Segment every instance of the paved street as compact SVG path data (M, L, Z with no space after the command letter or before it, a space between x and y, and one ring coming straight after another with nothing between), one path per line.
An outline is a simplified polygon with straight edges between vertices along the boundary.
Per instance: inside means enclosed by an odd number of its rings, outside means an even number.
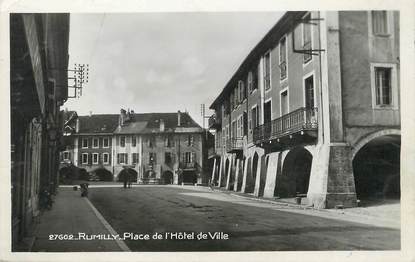
M227 251L318 250L387 250L400 249L400 231L396 229L377 227L351 222L317 216L313 213L321 211L309 210L310 215L291 207L268 204L236 197L228 194L201 189L194 190L171 186L140 186L129 189L125 189L118 187L100 187L90 189L90 200L116 232L122 236L125 232L131 232L137 234L158 232L165 236L165 232L195 232L194 238L198 232L222 232L229 235L229 240L126 240L125 242L132 251Z

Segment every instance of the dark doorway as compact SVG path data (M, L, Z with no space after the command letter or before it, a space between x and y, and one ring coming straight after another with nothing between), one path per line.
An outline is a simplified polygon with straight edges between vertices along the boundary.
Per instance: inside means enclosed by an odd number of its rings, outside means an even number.
M173 184L173 173L170 171L164 171L162 176L164 184Z
M353 160L353 168L355 183L357 198L361 200L364 205L377 200L395 199L400 200L400 154L401 138L397 135L391 135L389 136L382 136L374 139L369 142L358 151Z
M130 180L134 182L135 181L137 181L138 172L131 168L124 168L123 171L122 169L118 175L118 180L119 182L123 182L124 180L124 176L128 175L127 174L127 171L130 175Z
M292 150L288 153L284 161L281 179L276 183L282 185L277 187L278 189L277 195L280 197L295 197L299 195L303 195L307 194L308 190L312 161L312 156L310 152L304 148L300 147Z
M197 182L197 177L195 171L183 171L182 175L183 177L183 183L188 184L196 184Z
M267 101L269 102L264 103L264 124L267 123L271 122L271 101Z
M97 176L100 181L113 181L114 178L112 173L106 169L104 168L100 168L93 171L93 173Z

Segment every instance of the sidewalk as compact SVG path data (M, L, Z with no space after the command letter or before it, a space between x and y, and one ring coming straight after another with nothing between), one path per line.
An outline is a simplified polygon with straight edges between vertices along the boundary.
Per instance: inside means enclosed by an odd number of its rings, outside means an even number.
M99 217L87 198L80 197L80 191L73 191L72 188L64 188L60 187L54 203L52 209L44 211L39 219L39 223L36 228L34 233L35 237L35 241L31 251L38 252L80 252L84 251L91 252L96 252L103 251L110 252L123 251L123 242L112 240L49 240L49 235L56 234L72 234L77 238L79 233L84 233L87 235L107 235L115 232L111 232L110 226L104 225L106 221Z
M214 191L223 193L237 198L255 201L261 203L267 203L281 208L288 209L292 212L300 213L309 215L342 220L351 222L355 222L375 226L397 229L401 229L400 208L400 203L387 204L383 206L349 208L343 209L318 209L302 204L300 205L279 199L272 199L256 197L252 194L242 193L215 187ZM201 187L189 186L181 186L179 187L202 191L211 191L210 188L199 186Z

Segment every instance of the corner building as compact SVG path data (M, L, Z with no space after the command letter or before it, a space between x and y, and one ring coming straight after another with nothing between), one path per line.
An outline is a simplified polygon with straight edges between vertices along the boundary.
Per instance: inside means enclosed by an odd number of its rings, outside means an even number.
M357 206L357 199L400 196L400 131L399 66L399 13L394 11L356 11L302 12L286 13L252 50L210 106L215 112L209 120L209 128L215 130L215 147L209 150L209 158L214 160L211 178L219 187L267 198L301 198L303 202L318 208L330 208L340 205L347 207Z

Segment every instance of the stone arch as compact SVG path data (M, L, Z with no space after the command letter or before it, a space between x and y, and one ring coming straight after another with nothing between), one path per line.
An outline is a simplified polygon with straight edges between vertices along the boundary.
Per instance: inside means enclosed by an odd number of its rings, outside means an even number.
M124 177L128 174L126 173L129 172L131 176L130 179L132 181L137 181L137 177L138 175L137 171L131 168L123 168L118 174L117 178L119 182L120 182L124 181Z
M231 161L230 157L226 157L224 164L224 168L222 178L221 176L221 181L220 185L221 187L225 187L226 185L227 178L228 172L229 166L230 168Z
M400 199L400 158L401 138L400 131L396 130L385 130L370 134L359 141L353 150L358 150L353 153L352 163L355 187L357 198L361 200L363 205L369 205L374 201L383 200L389 198Z
M236 186L235 191L240 191L242 187L244 171L245 161L246 163L246 157L244 156L239 162L239 170L238 174L235 175L235 178L237 178L237 182L235 186Z
M173 172L172 172L168 170L167 170L165 171L164 171L162 175L164 185L165 184L173 184Z
M103 167L95 169L90 173L92 173L101 181L112 181L114 180L114 176L113 175L110 171Z
M352 146L351 155L351 157L352 161L355 157L357 152L364 146L369 142L374 139L378 137L390 135L397 135L401 136L401 131L398 129L384 129L386 130L377 131L369 134L361 138Z
M294 197L298 195L298 194L303 195L307 194L309 185L313 155L309 150L303 147L296 147L289 151L285 157L282 163L282 167L281 176L278 178L276 192L275 194L281 197Z

